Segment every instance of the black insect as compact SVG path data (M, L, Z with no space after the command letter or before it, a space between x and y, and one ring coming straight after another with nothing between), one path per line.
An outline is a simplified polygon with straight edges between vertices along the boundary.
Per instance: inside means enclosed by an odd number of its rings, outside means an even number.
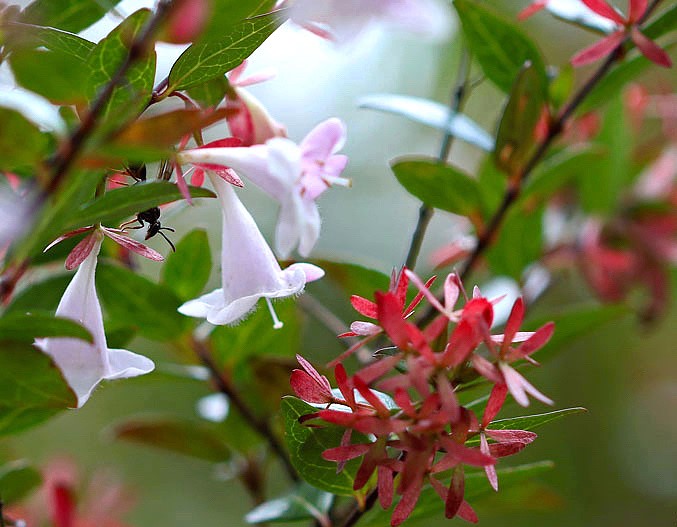
M135 219L120 225L120 229L141 229L148 223L148 229L145 236L145 241L159 234L164 238L171 247L172 251L176 252L175 246L172 242L162 231L176 232L173 228L162 226L159 220L161 213L160 207L154 207L138 213ZM146 166L143 164L139 165L130 165L125 168L125 174L131 177L138 183L146 182ZM166 165L168 164L163 162L160 175L164 178L167 170ZM139 226L130 226L136 222L138 222Z

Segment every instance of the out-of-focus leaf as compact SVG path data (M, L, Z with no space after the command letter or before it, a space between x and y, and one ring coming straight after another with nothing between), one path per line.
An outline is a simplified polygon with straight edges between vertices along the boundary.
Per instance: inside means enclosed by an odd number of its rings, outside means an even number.
M57 318L48 314L30 313L32 314L22 314L6 315L0 319L0 341L8 340L32 343L35 338L44 337L70 337L85 340L92 343L93 338L89 331L73 320L61 317Z
M288 522L315 519L326 516L333 501L333 495L302 482L296 489L278 498L266 502L251 510L245 517L245 521L251 524L272 522Z
M434 101L417 97L389 94L373 94L361 98L358 102L359 107L376 110L402 116L413 121L447 132L453 136L486 151L494 151L494 140L492 136L466 115L459 113L450 116L449 107Z
M336 472L336 463L325 460L321 453L327 449L339 446L344 429L337 426L322 424L322 428L310 427L300 423L298 419L303 416L317 411L317 409L294 397L289 396L282 399L282 414L284 421L286 442L292 464L306 482L322 490L338 495L354 495L353 484L355 474L360 462L359 459L349 461L341 472ZM353 442L355 442L357 434L353 434Z
M31 166L37 163L45 154L47 147L47 139L36 126L15 110L0 107L0 143L0 170L9 171L24 166Z
M477 174L478 187L482 198L481 201L483 205L483 218L488 219L494 214L504 196L508 181L504 173L499 170L495 163L492 155L487 155L479 167Z
M578 186L583 207L587 212L599 214L610 214L614 212L619 204L621 194L633 175L632 149L634 141L633 133L628 118L622 97L617 96L605 113L603 126L601 131L596 138L596 143L605 150L605 155L590 161L587 166L585 171L579 174Z
M529 37L515 24L498 15L475 0L454 0L454 4L459 15L468 46L473 55L478 61L487 77L502 90L509 94L513 84L524 64L530 62L539 76L546 78L544 63L539 50Z
M75 33L81 31L100 19L112 8L117 4L119 0L34 0L22 11L21 20L27 23L52 27Z
M212 0L212 8L209 19L203 33L200 38L200 42L202 42L221 39L227 29L239 23L245 19L253 16L268 13L273 9L276 0Z
M520 173L536 144L535 129L537 123L546 104L546 88L545 79L537 70L533 64L527 63L520 72L514 84L500 122L494 155L496 165L507 174L511 176Z
M0 344L0 435L12 434L43 422L65 408L77 406L77 398L50 357L29 345L6 341Z
M19 290L5 312L5 316L24 314L30 312L40 311L53 313L55 310L66 288L72 277L70 274L61 274L63 275L51 276L43 281L32 284L24 289Z
M137 328L141 336L160 341L166 341L175 338L184 332L188 326L188 319L179 314L177 310L181 302L170 289L153 283L144 277L124 268L107 265L99 264L96 275L97 289L103 305L110 319L118 325Z
M90 225L100 222L105 225L111 225L115 222L127 217L136 215L138 212L183 198L176 185L165 181L155 181L116 189L106 193L105 195L82 207L69 225L69 229ZM207 197L215 197L214 193L206 189L189 186L192 198Z
M112 428L112 434L115 439L137 443L213 462L226 462L231 456L231 451L217 432L210 427L199 422L180 420L173 418L161 419L135 418L116 425Z
M64 52L34 49L15 50L10 57L10 63L15 77L18 83L25 88L41 95L53 102L59 104L80 104L86 101L87 89L87 84L89 80L89 72L83 67L82 60Z
M498 468L497 471L500 487L506 489L538 476L552 469L555 465L550 461L543 461L507 468ZM407 521L415 521L436 516L444 518L444 504L437 493L429 486L425 486L415 508ZM476 500L495 492L488 482L485 473L481 472L466 472L465 477L465 492L464 497L472 506ZM378 507L374 507L361 518L360 523L361 527L382 527L389 524L391 511L383 511Z
M89 85L90 89L89 96L93 100L103 86L110 82L128 56L130 46L149 18L151 13L149 9L140 9L128 17L95 46L87 59L87 63L90 73ZM103 119L121 122L130 117L140 113L146 106L152 94L156 63L156 54L152 47L145 55L134 62L125 75L124 81L115 88L102 114Z
M477 182L459 169L430 159L396 159L391 166L397 179L407 191L429 206L464 216L470 216L479 213L482 209L480 198L480 193Z
M548 87L548 97L555 108L559 108L568 100L572 93L575 85L574 68L569 64L562 66L559 70L556 77L551 81Z
M49 50L66 54L79 60L83 66L89 53L94 49L95 44L73 33L50 27L28 24L22 24L16 23L8 26L8 39L12 47L19 46L19 47L30 46L34 47L43 46Z
M228 79L224 76L220 76L197 85L192 86L186 90L193 100L199 103L204 108L216 107L224 98L228 90L229 86Z
M525 207L514 208L509 212L493 245L487 252L486 256L489 262L492 274L497 275L505 275L519 281L523 272L527 266L537 260L541 256L543 237L543 208L539 206L533 209Z
M237 326L219 326L211 333L211 337L215 353L220 364L226 364L232 366L250 359L254 356L271 355L282 357L293 357L298 351L300 343L300 323L296 304L292 301L283 301L275 304L275 309L284 326L277 330L272 327L272 322L269 312L263 306Z
M642 31L647 37L653 40L658 38L665 34L677 29L677 5L672 5L660 13L647 24L645 26Z
M321 260L316 263L325 271L326 275L324 281L332 282L339 286L345 295L345 300L348 301L351 295L358 295L372 300L375 291L384 291L388 289L389 281L389 277L382 272L371 269L352 263L334 262L326 260Z
M169 255L162 271L162 282L172 289L181 300L186 300L196 297L203 290L210 276L212 264L212 259L206 231L199 228L188 233L176 246L176 252Z
M191 45L179 58L173 66L169 76L169 90L181 90L223 75L237 66L265 41L280 24L281 20L278 14L274 13L243 21L227 29L220 39Z
M18 460L6 464L0 467L0 493L2 498L3 504L10 505L19 501L28 495L42 483L42 477L39 471L32 466L25 460Z

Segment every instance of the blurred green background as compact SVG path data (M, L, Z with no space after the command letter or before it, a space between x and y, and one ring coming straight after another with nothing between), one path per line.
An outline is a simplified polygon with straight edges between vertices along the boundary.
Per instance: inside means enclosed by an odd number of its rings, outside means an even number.
M540 428L538 441L506 464L518 464L545 459L553 460L556 468L532 483L505 489L488 499L473 504L484 527L532 526L673 527L677 521L677 329L677 312L673 310L655 326L642 328L631 315L607 325L548 360L545 349L543 368L531 371L530 379L556 402L557 408L585 406L589 411ZM357 100L364 94L385 92L424 96L445 102L453 79L459 52L458 38L444 45L432 45L403 35L383 32L368 35L359 45L339 50L308 34L282 28L252 57L250 71L274 65L279 71L277 79L252 89L298 141L318 121L338 115L348 124L349 138L345 151L351 160L346 176L353 178L353 189L331 189L320 201L324 232L312 257L355 262L386 272L403 262L419 206L397 183L388 169L389 160L402 154L437 154L441 134L396 117L357 109ZM109 384L99 389L83 409L64 413L48 423L2 443L5 454L43 463L56 456L69 455L88 471L111 466L134 491L138 504L127 519L138 527L240 526L251 501L237 482L223 480L223 470L208 463L142 447L112 442L105 432L110 423L138 412L196 417L195 403L210 392L206 384L156 373L146 377ZM553 64L560 64L592 39L542 13L525 25ZM209 203L168 212L166 223L178 229L176 240L196 226L209 227L212 249L218 252L220 220L216 204ZM559 275L532 314L536 317L559 305L588 298L585 287L573 274ZM485 81L472 94L466 112L492 131L502 104L499 93ZM430 269L426 259L431 250L452 239L460 230L457 222L451 215L436 213L418 271L425 276ZM277 210L273 203L255 190L245 191L245 202L270 240ZM305 333L305 355L322 361L342 348L322 329ZM179 362L179 358L150 342L138 339L128 347L162 362ZM457 142L450 159L471 170L478 159L476 150ZM675 74L655 71L645 82L674 86ZM512 17L527 2L490 2ZM284 489L284 477L272 466L271 497ZM143 273L157 275L157 267L143 264ZM445 525L440 509L440 519L427 521L420 525ZM350 310L337 308L346 322L352 320ZM536 403L529 414L548 410ZM156 240L155 247L164 252L163 240ZM308 287L322 296L321 285ZM215 271L212 284L219 282Z

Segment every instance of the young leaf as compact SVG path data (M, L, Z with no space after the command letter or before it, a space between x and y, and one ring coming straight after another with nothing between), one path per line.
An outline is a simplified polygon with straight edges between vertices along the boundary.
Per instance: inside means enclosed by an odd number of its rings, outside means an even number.
M57 318L48 314L40 314L33 312L29 314L22 314L6 315L0 319L0 341L16 341L32 343L35 338L46 337L68 337L85 340L89 342L93 342L93 338L89 331L75 321L64 318Z
M460 18L464 34L469 48L480 64L487 77L502 90L506 93L510 92L514 81L525 63L530 62L539 76L546 78L544 63L538 48L522 31L519 27L474 0L454 0L454 4Z
M323 424L321 428L312 427L299 423L298 419L303 416L317 411L317 409L294 397L283 397L281 409L285 427L285 438L292 464L306 482L320 489L333 494L349 496L354 495L353 486L354 476L359 465L359 460L350 460L341 472L336 472L336 463L325 460L322 456L323 451L340 445L343 429L339 427ZM352 434L354 439L359 434Z
M207 282L211 273L212 259L206 231L199 228L188 233L176 246L176 252L169 255L163 267L162 274L162 283L167 285L183 301L196 297L201 293Z
M90 71L90 99L94 99L102 87L112 80L114 76L129 54L129 48L133 40L143 28L151 14L148 9L140 9L128 17L107 36L97 44L88 57L87 64ZM128 117L141 113L150 99L153 87L156 63L156 54L152 47L130 67L122 83L115 88L106 107L102 113L104 119L110 117L116 122L122 122Z
M119 0L35 0L28 5L21 14L21 20L27 23L52 27L75 33L81 31L100 19L112 8L117 4Z
M97 269L96 284L102 303L109 318L118 325L138 328L139 334L153 340L164 341L172 340L183 333L188 328L188 319L179 314L177 310L182 302L167 287L154 284L146 278L127 269L108 265L100 264Z
M161 419L135 418L116 425L111 430L112 436L117 439L153 447L216 463L228 461L231 456L231 451L217 432L211 427L199 422L180 420L173 418Z
M29 345L4 341L0 347L0 435L12 434L43 422L65 408L77 406L77 398L50 357Z
M138 212L183 198L176 185L165 181L156 181L115 189L108 192L100 198L83 206L69 225L67 230L94 224L99 222L106 225L110 225L124 218L136 215ZM215 197L214 193L206 189L190 186L191 196L195 198L202 197Z
M470 216L481 211L480 193L477 182L459 169L430 159L396 159L391 167L397 179L407 191L429 206L464 216Z
M490 153L494 148L494 141L492 136L466 115L458 113L450 116L449 107L434 101L417 97L388 94L373 94L361 98L358 103L359 108L371 109L399 115L411 120L449 133L453 136Z
M273 13L250 20L245 20L227 29L220 39L191 45L179 58L173 66L169 76L169 91L184 89L223 75L240 64L257 48L264 42L282 22L277 13Z
M318 489L303 482L292 491L280 497L263 503L252 510L245 517L245 521L250 524L274 522L289 522L325 518L334 499L332 494Z
M42 477L39 471L32 466L25 460L18 460L6 464L0 467L0 487L3 504L10 505L19 501L28 495L42 483Z
M535 130L536 125L546 104L546 86L545 79L531 63L526 63L524 67L520 72L514 84L509 98L502 115L497 136L494 158L497 166L507 174L511 176L519 173L525 164L536 143Z

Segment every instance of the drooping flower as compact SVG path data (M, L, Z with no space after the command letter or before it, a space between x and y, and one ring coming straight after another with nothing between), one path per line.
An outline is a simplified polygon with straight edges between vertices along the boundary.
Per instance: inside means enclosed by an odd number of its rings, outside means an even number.
M276 327L281 327L282 323L276 318L270 299L287 297L301 293L306 283L321 278L324 274L323 270L313 265L304 263L296 263L282 270L251 216L237 196L232 186L219 177L209 173L210 179L217 193L222 208L223 218L221 270L223 287L185 303L178 309L182 314L193 317L206 318L211 324L220 325L236 323L252 311L260 298L265 298L267 302Z
M262 72L244 78L244 71L247 65L246 59L241 65L229 72L228 79L232 91L226 92L227 108L233 111L226 118L232 136L241 140L243 146L250 146L256 144L263 144L274 137L287 137L286 128L272 117L260 101L244 88L246 87L263 82L273 77L275 73L267 72Z
M343 147L346 136L345 125L338 119L332 118L317 125L298 145L286 138L274 138L261 145L254 145L250 147L220 147L186 150L177 154L177 160L181 163L220 165L229 167L244 175L281 204L274 243L279 256L287 257L296 246L303 257L308 256L319 237L320 227L320 216L315 200L328 188L333 185L347 186L350 182L340 176L347 163L347 156L335 154Z
M362 0L285 0L280 6L290 8L289 17L293 22L322 37L341 43L351 42L373 25L383 24L419 34L435 40L442 40L450 34L451 19L449 10L443 3L436 0L373 0L366 2Z
M78 322L91 332L94 342L90 343L81 340L69 338L54 338L40 339L35 343L42 351L51 357L62 372L66 381L76 394L78 401L77 407L81 407L89 398L94 389L101 381L133 377L149 373L154 369L154 364L150 359L123 349L112 349L108 347L104 330L102 313L95 286L95 270L103 236L98 229L82 241L91 246L86 257L82 260L76 273L63 295L56 311L57 316L69 318Z

